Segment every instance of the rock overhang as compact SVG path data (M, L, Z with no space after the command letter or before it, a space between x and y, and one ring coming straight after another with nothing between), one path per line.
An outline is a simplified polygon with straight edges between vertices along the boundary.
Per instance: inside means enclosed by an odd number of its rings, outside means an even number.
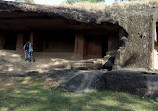
M101 5L101 7L95 7L95 4L89 4L92 6L87 7L83 5L81 6L74 5L76 6L71 5L63 6L65 5L53 6L42 5L32 4L23 3L13 2L0 1L0 12L10 12L25 13L29 12L36 13L44 14L51 17L55 17L58 16L67 19L74 20L79 22L88 23L92 23L101 24L105 22L109 22L114 24L117 23L119 24L119 21L128 17L129 16L133 16L137 15L144 16L148 16L152 15L157 11L158 5L148 4L145 2L140 4L138 3L133 4L133 2L131 3L124 3L116 4L116 3L110 6L106 5Z

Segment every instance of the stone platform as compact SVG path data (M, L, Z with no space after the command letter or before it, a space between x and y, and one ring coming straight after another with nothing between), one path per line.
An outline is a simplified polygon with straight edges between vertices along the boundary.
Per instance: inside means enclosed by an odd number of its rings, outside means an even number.
M104 70L100 71L89 71L80 73L70 79L60 86L66 90L79 93L82 92L84 92L92 90L101 90L99 91L108 90L116 91L127 92L132 94L141 95L139 96L154 98L152 99L158 98L158 74L156 73L144 71L135 71L125 70L109 71Z

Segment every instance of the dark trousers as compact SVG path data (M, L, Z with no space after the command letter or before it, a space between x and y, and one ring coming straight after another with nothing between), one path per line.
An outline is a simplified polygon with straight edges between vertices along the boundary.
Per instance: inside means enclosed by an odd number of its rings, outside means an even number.
M29 57L29 53L26 49L25 51L25 61L28 61Z
M30 62L32 57L34 62L35 60L33 53L34 52L29 52L29 58Z

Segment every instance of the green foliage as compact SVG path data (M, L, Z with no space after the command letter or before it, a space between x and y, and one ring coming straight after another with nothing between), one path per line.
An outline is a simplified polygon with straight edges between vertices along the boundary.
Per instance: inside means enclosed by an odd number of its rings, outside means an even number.
M51 90L44 85L43 79L39 80L38 78L33 77L33 81L31 82L29 78L25 78L24 81L17 81L17 83L10 83L7 81L1 81L0 88L0 111L158 111L158 105L153 103L155 102L154 101L148 98L144 98L126 93L117 92L109 91L104 91L100 92L96 91L89 93L81 94L77 94L68 92L64 92L60 90L56 89Z
M104 0L67 0L67 3L72 4L74 3L86 1L91 2L104 2Z
M21 2L32 3L36 3L32 0L15 0L15 2Z

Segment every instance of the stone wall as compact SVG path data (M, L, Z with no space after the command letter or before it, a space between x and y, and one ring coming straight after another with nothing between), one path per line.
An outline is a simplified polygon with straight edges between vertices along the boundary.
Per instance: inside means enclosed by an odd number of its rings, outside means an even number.
M157 87L158 81L158 75L153 73L153 74L149 72L127 71L110 71L112 72L107 72L104 77L106 81L106 89L108 89L116 91L122 91L143 96L147 96L151 98L155 98L158 97L158 85Z
M104 70L82 71L79 70L77 74L75 73L74 73L75 75L71 78L65 82L61 85L63 89L74 92L79 92L81 93L89 90L97 90L101 91L108 90L126 92L142 96L153 98L157 98L158 96L158 74L157 74L150 72L123 70L113 71L109 71L107 72Z
M124 27L128 34L128 38L125 44L125 46L121 47L118 54L120 54L116 56L120 58L117 58L116 59L118 64L121 66L119 67L130 67L141 68L152 69L153 67L152 59L153 59L152 53L153 51L153 44L152 29L153 17L150 15L145 15L141 14L143 15L129 15L129 17L125 19L127 20L121 21L120 20L120 25ZM118 63L118 59L119 59L119 63Z
M158 36L157 38L158 31L157 20L158 22L158 17L157 13L158 15L158 10L156 10L155 14L153 16L152 30L153 44L152 42L153 46L152 44L153 51L152 55L154 59L152 61L154 69L158 69Z

